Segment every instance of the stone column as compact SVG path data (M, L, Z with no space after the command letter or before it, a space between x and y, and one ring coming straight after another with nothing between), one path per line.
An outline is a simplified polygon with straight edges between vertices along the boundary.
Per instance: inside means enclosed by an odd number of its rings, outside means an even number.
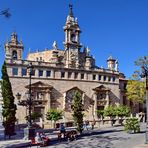
M71 39L70 35L71 37L71 32L69 30L68 37L68 39L69 43Z
M86 72L84 75L84 79L87 80L88 78L88 76Z
M35 77L39 77L39 70L37 69L35 69Z
M79 81L81 78L81 74L82 73L78 72L78 77Z
M45 115L50 108L51 110L51 94L50 96L51 91L49 90L45 92L46 94L44 96L43 100L47 100L47 105L46 103L44 113ZM44 122L46 119L44 115L44 117Z
M68 33L66 29L65 34L65 42L69 41L68 40Z
M99 79L99 75L97 73L96 75L96 81L100 80Z
M43 77L46 78L46 70L43 70Z
M85 92L83 92L82 97L82 103L84 106L85 101L84 103L85 99L84 101L85 97Z
M53 69L51 71L51 78L54 78L55 77L55 73Z
M68 71L65 71L65 79L68 79Z
M96 110L97 112L97 95L96 91L93 95L94 105L94 119L97 120L98 119L97 114Z
M107 89L106 94L106 99L105 97L106 103L105 108L109 106L109 91Z
M18 67L18 76L22 76L22 68L20 67Z
M66 100L66 91L63 95L63 110L65 110Z
M75 74L76 73L72 72L71 77L73 79L75 79L75 76L74 78Z

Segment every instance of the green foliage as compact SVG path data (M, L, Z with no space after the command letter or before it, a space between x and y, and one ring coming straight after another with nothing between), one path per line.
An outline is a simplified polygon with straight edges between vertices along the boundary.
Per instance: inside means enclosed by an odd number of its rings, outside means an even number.
M84 112L82 101L82 96L80 92L76 91L73 99L74 101L72 108L73 112L73 118L77 126L77 129L81 134L83 130L83 117L84 115L83 110Z
M148 56L143 56L145 57L140 57L136 62L135 60L135 65L140 66L140 67L143 66L148 66Z
M112 119L116 117L116 106L107 106L109 107L105 108L104 112L104 116L108 116Z
M126 117L128 117L130 114L130 109L126 106L119 105L121 106L117 106L116 109L116 115L121 118Z
M3 123L5 130L5 134L10 136L14 134L15 134L15 123L16 119L15 115L16 113L16 109L17 109L15 104L14 103L14 98L11 85L8 74L7 73L6 63L4 62L3 66L2 67L2 80L1 87L2 91L3 103L3 109L2 114L4 119ZM11 127L11 131L10 129Z
M140 125L138 119L139 118L129 118L131 119L127 119L125 124L124 127L125 131L130 132L128 133L132 132L137 133L135 132L140 132Z
M128 80L127 86L127 90L126 94L129 100L130 100L137 103L143 103L144 102L145 94L145 83L144 82L132 79L130 80Z
M42 115L42 114L37 112L33 112L31 115L31 120L33 120L33 121L43 116ZM26 116L26 120L28 120L28 116Z
M103 118L104 114L104 110L97 110L97 114L99 118Z
M54 126L55 128L56 121L60 120L61 118L62 120L63 112L63 111L55 109L49 109L46 115L46 119L49 120L54 121Z

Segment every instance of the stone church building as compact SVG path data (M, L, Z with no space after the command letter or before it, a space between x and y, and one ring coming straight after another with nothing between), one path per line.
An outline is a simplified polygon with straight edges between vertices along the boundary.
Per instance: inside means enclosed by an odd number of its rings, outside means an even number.
M12 86L14 96L19 92L21 95L21 100L26 100L28 96L27 96L29 81L29 76L27 68L31 61L34 67L32 75L31 85L32 91L32 98L34 102L39 102L32 106L32 112L39 112L43 114L42 123L43 121L45 125L49 122L46 119L46 114L49 108L56 108L64 111L62 122L68 123L73 121L72 115L72 111L71 107L73 100L72 100L74 92L77 90L82 94L84 107L85 111L85 119L89 120L98 119L96 112L96 110L100 109L102 110L106 107L110 105L117 105L122 104L131 106L131 104L126 98L125 94L125 90L127 81L123 73L119 73L118 61L111 56L107 60L107 68L98 67L95 63L95 58L92 56L89 48L82 45L80 41L81 31L78 22L73 13L72 6L70 6L69 14L68 14L65 25L63 29L65 36L64 43L64 49L59 49L56 40L53 44L52 49L47 49L28 54L27 58L23 59L24 46L21 40L20 42L16 33L12 33L11 38L5 45L5 59L7 64L7 68L10 79ZM17 105L17 118L19 123L26 123L25 117L28 112L25 106ZM18 103L16 96L15 103Z

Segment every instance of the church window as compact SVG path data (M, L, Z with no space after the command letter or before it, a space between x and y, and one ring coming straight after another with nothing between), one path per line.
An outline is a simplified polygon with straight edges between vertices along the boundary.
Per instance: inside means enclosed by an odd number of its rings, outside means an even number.
M22 76L26 76L27 74L27 69L26 68L22 68Z
M14 50L12 53L12 57L15 61L17 58L17 51Z
M65 72L61 72L61 78L64 78L65 76Z
M75 79L79 78L78 77L78 73L76 72L74 76Z
M99 75L99 80L101 80L101 75Z
M128 89L127 88L127 84L125 82L124 84L124 90Z
M108 79L109 83L111 81L111 77L109 75Z
M35 72L34 68L31 72L31 75L34 76L35 76Z
M106 76L103 77L104 81L106 81Z
M81 79L84 79L84 74L82 72L81 77Z
M76 42L76 38L75 34L72 34L71 36L71 40L72 42Z
M47 71L46 72L46 77L50 77L51 75L51 71L49 70Z
M14 68L13 67L12 72L14 76L17 75L18 75L18 68Z
M96 80L96 75L93 75L93 80Z
M115 77L112 77L113 82L115 82Z
M43 70L39 70L39 77L43 76Z
M42 61L42 57L40 57L40 61Z

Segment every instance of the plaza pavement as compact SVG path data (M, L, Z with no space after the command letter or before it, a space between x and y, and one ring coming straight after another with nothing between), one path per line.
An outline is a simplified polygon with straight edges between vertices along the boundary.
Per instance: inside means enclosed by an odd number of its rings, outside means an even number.
M49 148L148 148L148 145L144 145L145 135L144 131L145 129L145 124L142 124L141 127L141 133L133 134L129 134L124 131L122 126L112 127L108 127L111 125L107 125L103 127L97 128L96 127L93 131L91 130L85 130L84 134L79 138L75 141L69 142L66 141L60 142L57 141L57 135L56 133L51 131L48 133L45 134L49 137L50 137L51 141ZM0 144L0 148L5 147L13 147L11 148L20 147L27 147L27 146L29 143L29 141L26 141L22 140L22 133L16 137L12 139L14 140L7 140L5 141L1 139ZM36 148L38 146L32 146L32 148Z

